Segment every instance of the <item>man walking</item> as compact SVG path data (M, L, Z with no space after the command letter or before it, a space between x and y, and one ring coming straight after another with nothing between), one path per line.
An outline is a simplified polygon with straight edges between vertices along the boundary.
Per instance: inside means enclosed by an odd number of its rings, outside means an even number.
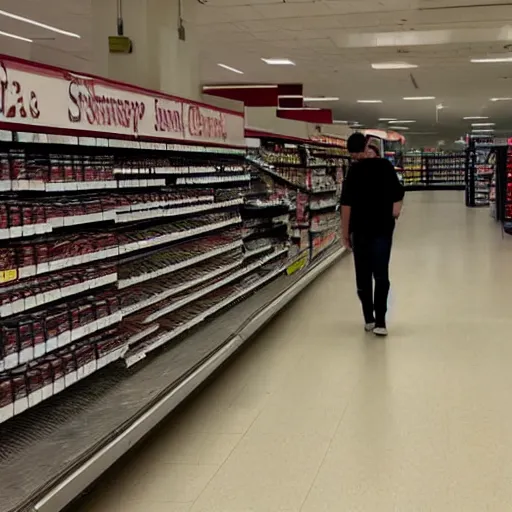
M387 336L386 317L388 296L390 287L389 274L389 265L395 221L400 216L404 192L393 166L388 160L381 158L369 158L366 137L361 133L355 133L348 138L348 150L353 160L343 185L341 200L343 240L345 247L353 250L355 266L357 291L362 305L366 331L372 331L379 336Z

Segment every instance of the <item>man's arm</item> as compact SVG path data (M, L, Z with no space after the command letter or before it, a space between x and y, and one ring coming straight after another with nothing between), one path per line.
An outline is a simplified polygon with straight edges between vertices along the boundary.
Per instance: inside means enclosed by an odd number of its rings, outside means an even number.
M402 209L405 190L398 177L393 165L389 162L388 170L390 177L390 189L393 202L393 215L396 219L400 216Z
M350 226L351 206L346 205L342 205L341 209L342 223L342 238L344 247L350 250L351 249L350 232L349 234Z
M342 237L343 244L347 249L351 249L350 232L350 221L352 205L352 189L353 173L350 169L342 185L341 204Z

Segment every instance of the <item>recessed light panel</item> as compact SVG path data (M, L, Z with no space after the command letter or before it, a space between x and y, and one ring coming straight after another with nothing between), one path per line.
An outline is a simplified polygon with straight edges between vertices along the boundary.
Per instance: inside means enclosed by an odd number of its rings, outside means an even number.
M512 57L499 57L495 58L491 58L471 59L472 64L473 63L501 63L512 62Z
M389 70L406 69L410 69L417 68L417 65L404 62L384 62L382 63L372 63L371 66L373 69L380 70Z
M289 59L285 58L262 58L261 60L270 65L290 65L294 66L295 64L294 62Z
M338 101L339 99L339 97L304 97L304 101L313 102L319 102Z
M71 37L80 39L81 37L80 35L67 31L58 28L53 26L38 22L29 18L26 18L6 11L0 10L0 15L22 22L23 22L57 33Z
M6 32L2 31L0 31L0 36L3 36L18 40L23 41L30 43L33 43L33 40L20 36Z
M239 74L244 74L244 72L235 68L229 66L221 63L218 63L218 66L223 68L229 71Z

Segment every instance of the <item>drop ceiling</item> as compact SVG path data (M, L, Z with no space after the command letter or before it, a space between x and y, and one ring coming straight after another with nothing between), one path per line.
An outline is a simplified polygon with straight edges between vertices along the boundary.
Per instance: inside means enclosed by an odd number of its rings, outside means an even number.
M368 127L384 126L377 119L386 117L418 121L405 133L424 133L444 139L460 136L470 127L470 121L462 121L463 116L487 116L494 122L498 133L512 133L512 102L490 102L491 97L512 97L512 63L472 64L469 59L512 55L512 1L494 0L303 0L200 0L183 0L185 7L194 3L195 19L187 34L198 39L202 82L210 84L303 82L306 96L338 96L341 100L313 106L325 106L333 109L335 119L357 121ZM91 15L90 0L3 0L0 8L81 34L83 39L75 40L0 17L0 29L35 39L32 58L84 71L94 71L91 59ZM26 44L1 37L0 51L22 56ZM414 69L390 70L374 70L370 64L399 61L417 65ZM293 60L296 66L268 66L262 58L279 57ZM406 96L435 96L436 100L412 102L402 100ZM358 99L381 99L383 104L359 104ZM219 66L218 62L245 72L239 75ZM444 108L436 112L437 104L442 104Z

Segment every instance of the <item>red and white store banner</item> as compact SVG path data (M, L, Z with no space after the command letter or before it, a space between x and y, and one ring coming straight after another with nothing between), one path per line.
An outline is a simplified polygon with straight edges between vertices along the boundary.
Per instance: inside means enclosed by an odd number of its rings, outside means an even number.
M47 128L67 134L71 132L94 133L110 136L137 137L219 145L244 146L244 114L221 109L124 84L19 60L0 55L0 125L7 129L25 130Z

